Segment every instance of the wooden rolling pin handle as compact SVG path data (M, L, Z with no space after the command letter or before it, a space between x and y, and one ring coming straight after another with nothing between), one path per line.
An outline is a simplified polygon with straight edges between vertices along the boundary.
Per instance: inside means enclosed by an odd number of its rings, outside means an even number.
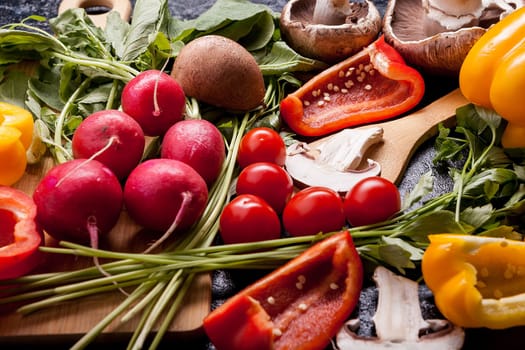
M111 9L107 12L99 14L90 14L89 16L92 20L94 24L100 27L105 27L106 22L109 11L117 11L120 15L123 20L129 21L131 14L132 8L130 0L64 0L59 4L58 15L69 9L76 8L82 8L87 9L99 6Z

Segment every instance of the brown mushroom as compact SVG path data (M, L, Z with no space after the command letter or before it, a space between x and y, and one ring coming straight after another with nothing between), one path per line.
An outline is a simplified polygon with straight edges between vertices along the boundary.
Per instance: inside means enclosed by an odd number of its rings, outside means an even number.
M283 37L290 47L303 56L323 61L327 63L335 63L354 54L372 42L376 38L381 28L381 15L373 3L368 0L358 0L354 2L347 0L291 0L283 7L280 18L280 26Z
M437 75L457 76L462 63L467 53L475 42L484 34L489 27L507 14L522 6L524 0L389 0L383 20L383 30L386 42L396 48L409 64L427 73Z

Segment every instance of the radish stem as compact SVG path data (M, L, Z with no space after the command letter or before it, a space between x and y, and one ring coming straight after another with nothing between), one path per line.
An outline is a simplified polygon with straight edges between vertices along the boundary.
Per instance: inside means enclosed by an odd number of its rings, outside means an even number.
M166 239L170 237L172 233L176 230L181 221L186 215L186 211L191 202L192 197L192 193L187 191L181 192L182 200L179 209L171 225L165 233L148 248L144 250L143 254L147 254L151 252L161 245Z
M54 140L54 145L62 145L62 135L65 121L67 116L71 111L74 105L74 102L83 91L88 87L90 83L90 79L85 79L70 97L64 106L58 118L57 119L55 127ZM68 152L61 148L55 147L56 157L59 163L65 162L73 157Z

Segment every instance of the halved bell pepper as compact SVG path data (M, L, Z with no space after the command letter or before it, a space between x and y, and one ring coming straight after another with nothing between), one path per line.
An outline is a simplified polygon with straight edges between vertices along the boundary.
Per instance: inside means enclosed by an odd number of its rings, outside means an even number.
M318 136L328 134L349 127L381 121L398 116L416 106L422 99L425 89L424 79L417 70L407 65L401 55L391 46L386 43L382 35L380 38L358 53L320 73L308 81L300 88L283 99L280 105L280 112L283 119L290 128L296 133L303 136Z
M363 276L362 264L351 237L346 230L317 243L294 259L238 293L208 315L204 320L204 330L217 350L266 349L323 349L327 346L356 306L362 286Z
M5 185L10 186L19 180L24 174L27 164L26 150L30 147L33 133L33 116L28 110L5 102L0 102L0 185Z
M31 197L21 190L6 186L0 186L0 280L15 278L23 275L27 273L37 266L41 261L42 255L38 248L44 243L44 238L42 230L40 229L35 220L37 210L36 206Z
M494 329L501 329L525 324L525 242L493 237L455 234L436 234L429 236L430 244L422 257L422 269L424 281L434 294L436 305L442 314L455 325L468 328L483 327Z
M465 58L460 70L459 79L459 85L462 93L471 103L493 110L503 118L508 121L509 125L502 138L503 147L525 147L525 106L521 101L525 87L525 8L522 7L514 11L488 29L485 34L478 39Z

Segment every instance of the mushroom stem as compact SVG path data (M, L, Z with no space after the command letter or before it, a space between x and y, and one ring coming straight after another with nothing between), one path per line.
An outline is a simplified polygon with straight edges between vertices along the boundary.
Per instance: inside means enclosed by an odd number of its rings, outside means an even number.
M357 336L356 331L359 326L359 319L349 320L337 335L337 348L341 350L347 349L358 350L392 349L437 350L446 349L453 350L462 348L464 340L464 331L460 327L456 327L446 320L424 320L421 313L418 291L418 283L393 273L385 267L379 266L374 273L374 279L379 291L378 306L373 318L377 336L368 338Z
M313 22L318 24L333 25L337 25L344 24L347 16L351 13L352 10L348 0L317 0L315 4L313 16Z
M437 8L450 15L458 17L473 14L480 11L483 7L483 0L428 0L428 4L433 7Z
M394 274L386 268L381 267L376 269L374 276L376 282L379 290L379 294L377 310L373 318L376 329L376 333L378 337L385 341L399 342L408 341L417 341L419 338L420 331L431 328L429 323L423 319L419 305L418 284L415 282Z
M422 0L422 5L425 10L427 16L431 19L439 23L440 25L448 30L456 30L466 26L476 25L480 18L484 7L484 0Z

